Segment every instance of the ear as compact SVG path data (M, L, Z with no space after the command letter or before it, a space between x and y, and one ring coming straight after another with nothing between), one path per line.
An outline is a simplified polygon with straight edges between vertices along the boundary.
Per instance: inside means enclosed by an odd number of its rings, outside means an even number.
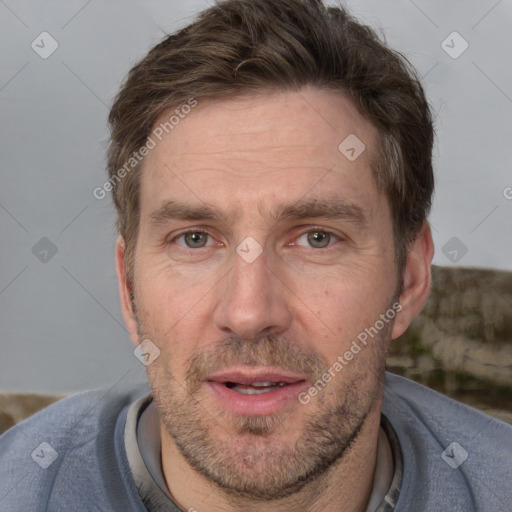
M416 239L410 245L406 266L403 275L403 286L400 298L400 303L402 308L396 318L392 333L392 340L403 334L413 320L420 312L424 306L429 296L431 283L431 264L434 253L434 248L430 226L426 220Z
M137 322L131 298L132 294L132 289L130 284L127 280L125 262L125 255L126 249L124 239L119 235L116 245L115 254L116 264L122 312L132 343L136 346L139 344L138 337L138 329Z

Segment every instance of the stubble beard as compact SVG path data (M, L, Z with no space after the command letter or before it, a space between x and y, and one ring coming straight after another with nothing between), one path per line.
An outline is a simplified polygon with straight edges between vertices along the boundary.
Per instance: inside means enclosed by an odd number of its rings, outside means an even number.
M361 433L368 415L376 402L382 398L386 351L392 324L379 333L350 366L342 369L310 404L295 407L311 407L302 425L293 430L293 415L283 414L261 417L235 415L227 411L209 412L208 404L202 405L202 380L213 370L225 367L230 363L278 366L307 375L308 381L314 383L327 371L329 365L317 352L306 352L284 338L269 336L254 340L227 338L209 349L195 354L189 361L184 387L173 377L164 354L148 368L148 379L161 422L184 458L194 470L230 496L245 499L267 501L285 498L299 491L314 480L319 479L340 462Z

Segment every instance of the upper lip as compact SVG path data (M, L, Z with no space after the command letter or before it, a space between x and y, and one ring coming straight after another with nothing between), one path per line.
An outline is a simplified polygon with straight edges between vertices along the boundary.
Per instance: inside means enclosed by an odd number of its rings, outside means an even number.
M224 369L209 376L206 380L212 382L224 383L229 382L245 385L250 385L254 383L271 382L284 382L288 384L304 381L304 376L291 372L276 368L246 367L244 368Z

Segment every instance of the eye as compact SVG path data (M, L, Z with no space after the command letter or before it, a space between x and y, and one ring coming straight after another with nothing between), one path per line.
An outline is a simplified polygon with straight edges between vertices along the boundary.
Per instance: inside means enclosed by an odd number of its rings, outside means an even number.
M312 230L297 237L296 242L297 245L308 245L313 248L317 249L321 249L330 246L340 239L332 233L327 231L319 230Z
M183 233L173 239L174 242L183 247L193 249L197 249L202 248L213 245L214 241L212 237L207 233L203 231L189 231L184 233Z

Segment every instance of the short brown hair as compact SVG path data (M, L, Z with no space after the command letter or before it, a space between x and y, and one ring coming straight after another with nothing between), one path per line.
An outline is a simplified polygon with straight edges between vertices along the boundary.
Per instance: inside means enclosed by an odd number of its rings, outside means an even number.
M126 273L130 283L133 277L134 252L139 228L139 188L141 165L136 165L120 179L120 169L147 141L157 121L166 111L191 100L231 98L268 90L297 90L310 85L347 94L358 108L361 114L377 128L379 135L378 159L374 170L378 186L387 196L392 212L395 252L398 272L404 268L409 246L420 230L429 212L434 185L431 158L434 134L431 112L419 79L406 58L386 45L372 29L358 22L343 7L327 7L319 0L223 0L201 13L196 21L156 45L129 73L114 103L109 116L111 141L108 152L108 171L118 216L117 227L126 244Z

